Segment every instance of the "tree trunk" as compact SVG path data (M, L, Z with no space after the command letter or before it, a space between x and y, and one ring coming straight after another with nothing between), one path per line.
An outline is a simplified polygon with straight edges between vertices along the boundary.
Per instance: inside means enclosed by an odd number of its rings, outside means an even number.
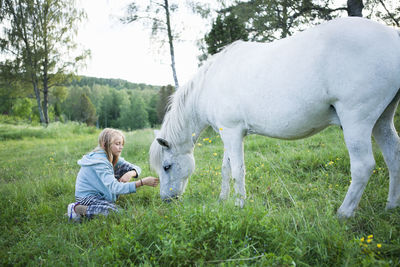
M47 124L49 124L48 107L48 97L49 87L48 64L48 58L47 41L47 37L46 35L44 39L45 55L45 59L43 63L43 75L42 79L43 85L43 111L46 125Z
M49 68L49 59L48 38L48 34L47 30L48 24L47 19L49 15L48 13L49 9L49 5L45 5L41 8L43 8L42 13L38 18L38 20L40 24L42 40L44 48L44 52L43 71L42 79L43 87L43 111L46 125L47 124L49 124L48 107L49 82L49 74L48 76Z
M40 92L37 84L33 79L32 83L33 85L36 98L38 107L38 109L40 120L41 123L45 123L45 119L43 115L42 106L40 95Z
M347 0L347 8L348 16L355 16L362 17L362 10L364 7L362 0Z
M43 79L44 79L43 84L43 106L44 122L47 124L49 124L48 107L48 90L47 75L45 75Z
M281 34L281 38L285 38L289 35L288 22L288 5L287 1L283 1L282 8L282 20L281 27L282 31Z
M164 0L164 6L166 13L166 17L168 36L169 44L170 48L171 64L175 86L175 90L179 89L179 85L176 72L175 63L175 59L173 42L173 38L171 29L170 18L169 7L168 0Z

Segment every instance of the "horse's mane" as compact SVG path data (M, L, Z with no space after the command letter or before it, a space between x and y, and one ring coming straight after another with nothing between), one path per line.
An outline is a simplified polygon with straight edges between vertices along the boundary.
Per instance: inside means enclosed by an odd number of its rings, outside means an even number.
M225 47L221 52L214 55L207 60L205 64L201 67L193 78L183 86L181 87L169 98L167 110L163 120L161 129L155 138L162 138L167 140L173 147L181 140L180 135L185 129L184 129L188 114L194 114L191 109L188 113L188 108L195 109L195 100L198 98L193 94L199 94L203 86L204 79L210 67L216 60L219 57L234 46L241 41L237 41ZM152 169L157 170L161 167L161 147L157 142L153 142L150 148L150 165ZM192 105L188 107L190 100Z
M186 84L178 89L173 95L171 95L168 101L167 110L163 120L161 130L156 134L156 138L161 138L166 139L173 147L178 142L180 135L184 128L184 124L186 120L187 113L185 111L187 104L189 96L191 96L193 88L193 81ZM156 141L151 144L150 150L150 165L152 169L157 170L160 168L160 164L162 147Z

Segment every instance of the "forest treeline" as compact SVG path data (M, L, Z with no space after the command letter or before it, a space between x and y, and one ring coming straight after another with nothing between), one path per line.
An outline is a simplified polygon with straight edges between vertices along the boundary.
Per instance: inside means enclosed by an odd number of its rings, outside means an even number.
M106 127L113 127L127 130L131 130L149 127L153 127L161 123L164 116L169 97L174 92L174 88L170 85L166 86L155 86L142 83L133 83L120 79L109 79L83 76L79 76L64 86L54 88L49 98L49 115L50 121L76 121L103 128ZM3 115L10 115L20 120L31 123L39 123L39 118L37 114L37 105L33 98L29 96L12 98L2 97L0 104L0 110ZM1 91L5 92L5 87Z
M59 112L54 109L54 115L59 117L62 121L78 121L83 122L89 125L95 125L102 128L111 127L127 130L131 130L149 127L154 127L162 122L168 102L169 96L174 92L174 88L170 85L166 86L155 86L144 84L137 84L118 79L107 79L88 77L83 77L79 80L75 80L66 88L67 92L65 99L58 104L55 100L54 107L60 106Z

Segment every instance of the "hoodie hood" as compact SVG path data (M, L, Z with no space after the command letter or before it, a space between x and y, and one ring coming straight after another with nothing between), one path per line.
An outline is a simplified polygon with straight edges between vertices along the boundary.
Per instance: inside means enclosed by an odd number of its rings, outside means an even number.
M86 166L90 166L98 164L104 164L104 162L106 162L112 167L111 163L108 160L106 154L104 150L101 150L97 151L93 151L85 155L77 162L81 167Z

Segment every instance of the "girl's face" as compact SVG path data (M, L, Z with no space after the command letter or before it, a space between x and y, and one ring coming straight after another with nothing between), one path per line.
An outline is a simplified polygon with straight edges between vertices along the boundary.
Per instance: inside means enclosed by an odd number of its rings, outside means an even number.
M111 151L114 157L119 157L123 149L123 140L122 136L117 135L114 139L111 146Z

